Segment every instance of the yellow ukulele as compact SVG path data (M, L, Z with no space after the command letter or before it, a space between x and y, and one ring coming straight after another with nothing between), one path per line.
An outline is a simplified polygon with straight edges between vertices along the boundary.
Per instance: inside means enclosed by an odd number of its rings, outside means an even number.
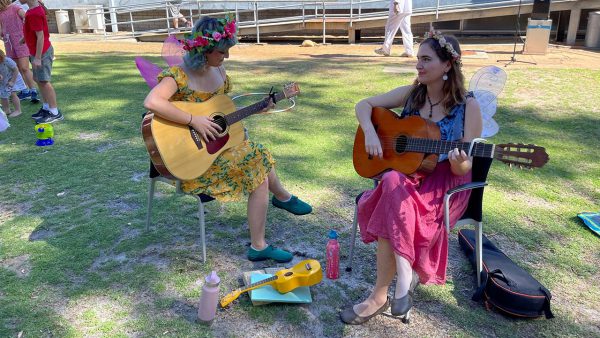
M215 140L206 143L197 131L188 126L172 122L152 113L148 113L144 118L141 127L142 135L151 159L156 169L162 176L173 179L190 180L199 177L211 166L214 161L223 151L241 143L244 139L244 128L240 121L246 117L262 112L269 104L268 98L236 111L236 107L231 99L225 95L218 95L205 102L200 103L177 101L172 102L176 107L193 115L209 117L220 126L222 131ZM290 83L284 87L284 92L274 94L275 102L295 96L300 92L296 83Z
M256 289L270 284L274 289L283 294L291 291L299 287L306 286L311 286L319 283L322 279L322 272L320 264L317 260L310 259L302 261L291 268L278 271L275 275L271 277L252 284L245 288L235 290L221 299L220 303L221 307L225 307L239 297L242 293Z

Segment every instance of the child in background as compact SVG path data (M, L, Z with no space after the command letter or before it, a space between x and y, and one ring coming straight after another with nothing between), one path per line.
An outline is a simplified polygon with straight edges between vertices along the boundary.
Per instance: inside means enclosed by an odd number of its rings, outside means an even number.
M17 95L18 92L26 88L15 61L5 55L4 51L0 49L0 97L3 110L7 113L8 117L15 117L21 114L20 100ZM14 106L14 111L11 112L10 107L9 98L11 98Z
M15 61L27 87L22 91L18 95L21 100L29 99L33 103L39 102L38 95L30 68L29 57L29 51L26 45L22 44L21 41L23 38L23 21L26 13L18 3L11 3L11 0L0 0L0 34L4 42L7 56Z
M172 19L173 26L175 30L179 30L179 22L181 21L187 28L191 28L192 26L192 22L186 19L186 18L181 12L182 1L180 0L175 0L167 2L167 6L169 9Z
M44 103L42 107L37 113L32 115L36 123L52 123L63 119L63 116L57 106L56 94L51 82L51 75L54 51L49 39L48 23L46 16L46 9L40 1L36 0L18 0L23 4L27 3L29 9L25 15L25 21L23 29L24 35L24 40L29 50L30 56L30 61L33 67L33 77L35 81L40 89Z

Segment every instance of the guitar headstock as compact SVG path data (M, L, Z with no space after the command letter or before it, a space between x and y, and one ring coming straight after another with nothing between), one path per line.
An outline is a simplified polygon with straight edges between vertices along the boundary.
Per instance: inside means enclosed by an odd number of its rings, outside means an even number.
M285 98L290 98L296 96L300 93L300 89L297 83L293 82L284 85L283 89L283 93L285 96Z
M527 145L523 144L517 144L510 143L506 144L497 144L495 148L495 153L494 158L499 160L512 166L513 165L529 169L542 167L549 161L549 157L544 148L542 147L530 144Z

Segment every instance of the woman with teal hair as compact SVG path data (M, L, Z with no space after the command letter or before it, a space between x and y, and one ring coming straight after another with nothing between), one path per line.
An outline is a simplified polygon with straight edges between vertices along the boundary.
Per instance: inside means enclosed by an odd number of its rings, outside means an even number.
M262 145L246 139L244 142L225 151L218 156L212 165L201 177L182 182L182 189L186 192L196 194L202 193L213 197L222 202L241 200L243 196L248 195L247 212L251 243L247 256L252 261L272 259L278 262L290 262L293 257L291 253L267 244L265 240L265 227L269 191L273 192L272 205L298 215L309 214L312 210L311 206L292 195L282 186L275 171L275 161L269 151ZM165 119L194 128L207 141L216 139L221 127L208 117L195 116L177 108L171 101L181 101L204 102L216 95L229 93L231 89L230 77L226 73L223 63L229 56L229 49L237 43L235 21L229 18L223 19L205 17L195 23L191 32L181 41L186 52L182 66L174 66L162 72L158 78L159 83L151 91L145 99L144 106Z

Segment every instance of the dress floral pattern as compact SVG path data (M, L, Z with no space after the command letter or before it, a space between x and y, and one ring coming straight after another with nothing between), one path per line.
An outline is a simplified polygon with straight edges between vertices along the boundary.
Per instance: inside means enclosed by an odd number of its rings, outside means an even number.
M246 140L240 144L226 150L217 157L211 167L201 176L195 179L182 182L182 189L188 193L198 194L202 193L213 197L222 202L237 201L257 188L266 178L268 174L275 164L273 157L263 145ZM231 89L230 78L226 76L224 84L213 93L196 91L189 88L187 74L177 65L162 72L158 77L159 82L165 77L172 77L177 83L177 92L171 97L170 101L181 101L204 102L216 95L229 93Z

